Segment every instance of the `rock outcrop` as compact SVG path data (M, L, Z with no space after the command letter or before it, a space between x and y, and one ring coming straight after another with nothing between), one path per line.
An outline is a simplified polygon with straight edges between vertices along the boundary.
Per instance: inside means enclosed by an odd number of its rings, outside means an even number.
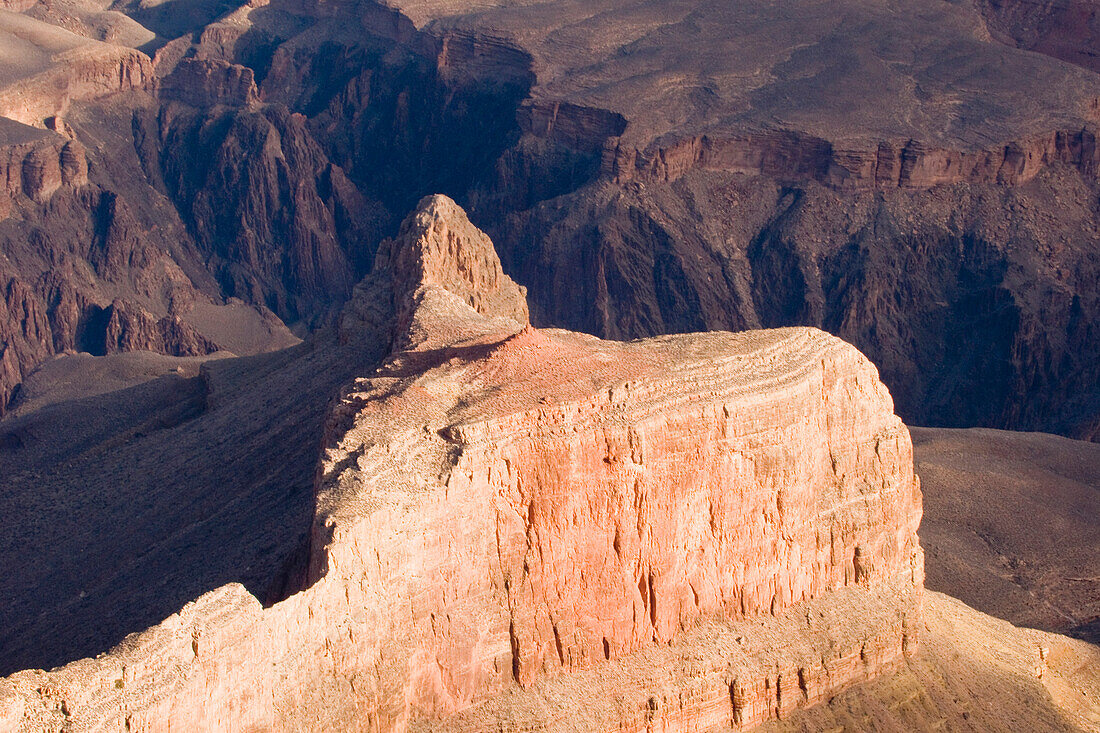
M442 190L462 202L498 242L505 265L529 289L532 320L610 338L636 338L684 331L808 325L822 328L855 344L877 363L903 417L913 423L1043 430L1090 438L1099 413L1100 308L1091 291L1097 181L1096 124L1100 87L1094 74L1054 59L1009 48L979 10L964 4L925 2L886 6L847 2L829 9L795 0L730 4L700 0L674 10L663 3L602 0L582 6L514 4L487 9L433 0L329 4L277 2L262 9L242 7L165 47L163 66L188 58L253 68L258 98L300 112L313 139L361 192L395 211L406 211L427 190ZM1000 10L1060 14L1060 9L997 2Z
M1052 166L1076 168L1090 178L1096 175L1100 161L1095 129L1053 130L1037 137L1010 142L993 148L972 150L939 148L916 140L882 141L865 148L844 149L824 139L792 133L775 133L729 138L700 136L665 144L655 144L643 150L615 147L600 172L620 183L635 180L671 182L695 170L766 176L784 182L803 182L809 180L837 189L907 188L926 189L935 186L961 184L1020 185Z
M150 144L143 158L148 169L161 179L194 237L195 244L225 295L268 307L285 321L313 325L348 298L355 283L368 271L386 214L376 203L363 196L339 167L330 162L308 131L304 117L277 106L260 109L218 107L199 111L174 105L165 108L156 122L138 114L133 125ZM193 96L203 95L202 87L190 88Z
M31 128L0 116L0 202L0 220L10 214L14 199L24 197L38 203L45 203L61 186L78 187L88 183L88 166L83 145L75 140L69 140L54 133Z
M151 59L139 50L93 40L22 14L0 9L0 38L4 44L0 56L6 67L0 77L0 115L29 125L42 126L47 118L63 115L74 102L97 99L120 92L137 90L152 91L155 86L155 76Z
M164 79L160 91L162 99L175 100L197 107L207 107L217 104L226 104L234 106L247 106L258 101L253 69L219 60L182 59Z
M426 199L379 256L370 280L389 286L358 290L343 328L344 338L394 338L391 355L373 374L357 379L332 408L326 430L304 588L266 609L235 584L206 594L163 623L129 639L108 654L47 672L23 671L0 682L0 718L16 730L92 729L325 730L483 729L704 730L730 724L744 728L824 699L846 686L894 668L917 646L924 564L915 533L922 508L909 437L871 363L839 339L811 329L684 335L621 344L524 325L523 291L503 273L487 239L444 197Z

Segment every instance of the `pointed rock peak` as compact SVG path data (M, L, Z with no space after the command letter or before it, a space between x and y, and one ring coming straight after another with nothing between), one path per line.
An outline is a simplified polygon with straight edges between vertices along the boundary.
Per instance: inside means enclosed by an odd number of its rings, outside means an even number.
M452 339L457 328L466 332L515 331L507 324L529 325L526 290L505 275L490 238L471 223L463 209L445 195L426 196L402 224L397 237L381 243L371 273L357 285L341 316L340 337L345 343L389 338L392 350L404 350L432 343L440 335Z
M470 222L464 210L451 199L443 195L433 195L424 198L402 224L398 236L391 246L394 295L397 303L415 294L423 286L437 286L456 296L483 316L510 318L522 324L528 323L529 318L525 288L517 284L503 272L499 258L489 237Z

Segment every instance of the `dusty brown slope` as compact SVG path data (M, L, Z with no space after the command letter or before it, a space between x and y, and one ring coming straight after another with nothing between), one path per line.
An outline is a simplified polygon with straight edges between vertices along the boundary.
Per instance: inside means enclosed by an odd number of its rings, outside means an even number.
M1019 731L1095 731L1100 729L1100 650L1094 645L1060 635L1019 628L972 609L953 598L934 592L926 592L921 650L898 674L883 676L838 695L826 704L792 714L787 720L762 725L761 732L816 731L982 731L1012 733Z
M127 635L152 625L208 590L234 580L265 601L283 594L290 575L298 577L312 508L311 488L326 406L340 384L383 352L385 341L340 346L332 335L280 352L241 359L206 361L141 353L94 357L73 354L47 364L34 374L13 413L0 422L0 505L4 518L0 555L5 566L19 569L0 576L0 668L5 674L24 667L50 667L105 650Z
M928 587L950 594L983 611L1021 625L1080 634L1096 642L1100 624L1100 446L1048 435L982 430L947 430L912 428L916 465L928 501L920 534L927 551Z
M981 11L992 34L1004 42L1061 59L1095 71L1100 70L1100 61L1096 49L1100 34L1100 19L1096 5L1086 1L1047 2L1031 0L978 0L974 3Z
M1100 724L1100 657L1093 646L994 620L935 593L926 599L923 618L903 602L911 581L890 580L891 546L911 530L866 542L834 568L835 537L815 564L798 563L788 542L767 533L768 512L792 538L829 515L805 515L801 493L819 469L856 493L839 509L843 531L873 532L891 508L867 477L895 460L870 408L881 400L857 375L866 364L851 350L812 330L682 337L623 345L557 331L532 331L509 319L486 319L468 308L521 318L515 287L453 203L436 198L408 220L346 312L340 341L204 368L212 398L204 413L185 424L127 438L141 450L161 446L157 461L175 472L174 451L193 457L245 409L295 421L296 432L266 444L293 471L286 450L309 440L301 409L307 396L279 390L346 368L361 369L390 341L392 318L400 317L396 350L381 371L356 383L330 417L310 566L315 585L265 610L237 584L221 587L103 657L76 662L49 674L26 671L0 682L0 722L15 730L160 730L172 720L203 730L404 727L420 730L651 730L705 730L781 717L765 730L1093 730ZM267 505L263 491L221 483L194 494L226 503L226 510L182 533L233 559L261 541L238 521L243 505L266 533L292 518L283 499ZM71 392L86 356L31 383L23 417L2 424L74 410L55 399ZM707 558L746 543L758 549L733 578L732 615L703 613L729 578L712 575ZM133 355L89 361L121 386L178 365L189 375L187 362ZM625 466L642 501L633 507L584 501L589 475L614 489ZM453 589L483 586L479 546L508 581L496 591L507 604L494 612L489 595L427 592L435 581ZM737 507L778 478L786 488L765 502L762 535ZM752 471L709 470L708 451L731 439ZM490 514L463 498L482 483L513 489L483 497L527 510ZM700 409L732 387L736 397L721 399L722 436L700 437ZM638 542L631 521L611 534L583 521L593 511L638 518ZM780 443L734 432L741 423L761 424L787 424ZM633 558L650 567L648 583L617 585L615 569L630 570ZM606 614L608 589L634 597L631 614ZM829 368L855 358L857 378L830 384ZM831 398L822 434L813 429L817 389ZM165 572L152 555L137 561L135 580ZM872 432L877 450L845 442L848 429ZM829 453L815 470L810 442L829 434ZM605 391L602 385L624 368L636 375L656 371ZM794 358L792 344L828 352L822 360ZM512 554L500 529L527 526ZM701 543L702 554L679 559L681 540ZM379 340L360 354L348 350L369 332ZM711 486L710 510L686 500ZM177 522L195 521L181 506L165 505ZM595 447L585 437L588 422L607 438ZM483 548L471 528L495 523ZM234 539L209 534L210 526L228 525ZM829 591L816 586L818 573L840 585ZM388 297L418 287L415 301ZM713 493L728 478L741 491ZM848 407L859 407L858 421L841 420ZM784 408L772 411L765 404L781 394ZM120 597L145 591L123 583ZM690 450L675 450L679 437L689 437Z

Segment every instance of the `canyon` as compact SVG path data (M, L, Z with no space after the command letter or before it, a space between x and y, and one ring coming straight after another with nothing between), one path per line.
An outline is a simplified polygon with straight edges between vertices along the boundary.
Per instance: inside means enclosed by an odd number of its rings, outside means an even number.
M290 595L265 609L237 583L213 589L151 629L128 637L110 653L45 672L20 672L5 680L3 719L18 730L96 729L166 730L178 725L227 730L400 729L433 719L456 729L482 729L486 714L519 729L541 718L542 679L587 669L616 690L614 698L595 693L571 727L643 729L657 719L674 726L752 725L816 701L895 666L918 646L923 566L916 531L922 509L909 438L872 366L857 350L822 332L808 329L678 336L622 344L528 325L523 290L504 274L490 242L449 198L428 197L380 250L372 274L359 285L332 339L391 345L371 375L357 377L328 411L305 564L284 576ZM633 669L639 654L678 643L701 652L689 682L656 695L653 676L664 667Z
M136 523L149 549L97 584L83 576L74 602L53 594L38 599L75 619L119 603L104 592L136 598L182 581L175 548L198 545L202 563L240 568L244 557L211 563L205 549L256 546L230 518L245 501L264 531L297 521L306 533L282 535L293 561L266 571L270 587L248 589L236 582L213 587L109 651L52 669L19 671L0 681L0 718L10 730L168 730L178 726L214 730L685 730L866 723L866 714L913 730L952 724L969 729L1072 730L1099 722L1100 654L1087 643L990 619L947 597L923 591L923 554L916 535L922 504L909 436L873 366L852 347L821 331L803 328L671 336L623 343L529 325L524 290L505 275L488 239L450 199L427 197L379 252L336 325L296 348L246 359L185 360L136 354L62 358L31 382L2 440L13 465L70 465L50 478L59 488L66 472L87 485L88 500L103 503L118 460L163 451L136 470L166 517ZM261 450L237 449L236 472L250 476L252 461L313 479L312 521L282 497L244 484L201 515L174 495L185 486L198 499L219 469L190 443L241 419L251 383L263 389L255 420L236 429L243 438L276 413L299 435L319 431L320 468L270 452L279 443L303 438L264 426ZM303 375L321 370L346 383L323 415L298 395ZM41 440L52 419L73 420L87 404L72 446ZM163 396L188 391L195 380L205 384L184 415ZM77 540L111 558L113 522L103 522L101 538ZM128 394L118 406L150 410L151 420L103 410L114 394ZM191 467L184 486L155 488L177 471L174 455ZM41 658L42 649L4 647L5 658ZM142 429L100 442L110 424ZM75 507L60 512L87 526L88 514ZM998 708L974 704L979 688ZM129 498L118 510L134 517Z
M1100 730L1100 579L1096 578L1100 423L1100 271L1098 244L1100 78L1089 55L1091 10L1075 3L653 0L442 2L438 0L268 0L188 3L0 0L0 565L0 652L0 730L708 731L713 730Z
M527 288L533 322L621 340L684 331L816 326L854 343L878 365L903 417L914 424L1040 430L1090 440L1100 424L1096 282L1096 122L1100 85L1086 62L1029 50L1058 13L1023 3L726 3L605 2L546 6L516 1L476 10L434 1L306 3L276 0L262 4L199 3L190 12L135 4L18 4L3 13L8 32L34 53L10 71L8 99L46 99L45 86L64 92L36 106L11 105L0 233L11 252L2 277L15 290L4 325L3 410L26 375L51 355L76 349L105 354L104 312L116 299L142 336L131 341L172 356L236 349L187 317L190 302L219 306L234 298L278 317L299 337L332 319L369 268L378 245L425 193L453 196L494 239L507 270ZM101 241L106 210L120 213L148 265L141 289L96 273L95 251L71 251L70 241ZM103 64L70 83L47 83L76 51ZM44 264L65 257L73 271Z

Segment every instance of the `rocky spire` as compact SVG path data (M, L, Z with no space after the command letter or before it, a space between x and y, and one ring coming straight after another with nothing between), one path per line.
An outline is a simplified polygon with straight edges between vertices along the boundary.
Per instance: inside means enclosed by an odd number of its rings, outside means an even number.
M427 291L446 291L482 316L507 318L524 325L530 322L525 289L505 274L491 239L470 221L464 210L449 197L437 194L423 198L402 224L397 237L381 244L371 273L358 285L344 313L341 330L344 339L355 338L366 328L385 328L393 324L392 332L398 335L407 331Z

